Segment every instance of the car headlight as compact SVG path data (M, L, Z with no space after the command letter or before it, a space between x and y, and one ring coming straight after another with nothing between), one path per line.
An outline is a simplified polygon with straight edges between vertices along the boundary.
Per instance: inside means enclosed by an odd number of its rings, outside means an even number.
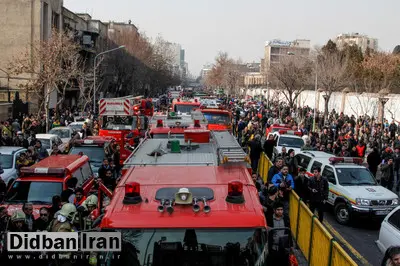
M399 203L399 199L397 198L392 200L392 205L398 205Z
M356 200L356 204L358 205L369 206L371 203L372 202L368 199L357 198Z

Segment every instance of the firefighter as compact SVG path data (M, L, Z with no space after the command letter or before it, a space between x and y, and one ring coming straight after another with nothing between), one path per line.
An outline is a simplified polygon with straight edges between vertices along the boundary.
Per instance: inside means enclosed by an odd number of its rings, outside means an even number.
M98 203L98 199L96 195L91 195L87 197L87 199L78 207L79 217L79 221L82 230L88 230L92 229L92 225L93 221L90 216L91 212L96 209Z
M50 224L48 228L50 232L72 232L76 231L75 227L73 226L73 222L77 211L75 205L70 203L65 203L62 207L60 211L59 211L54 219ZM69 266L74 264L74 261L71 260L71 253L64 253L62 254L58 254L58 258L55 265L62 266Z
M95 195L91 195L87 197L87 199L78 207L79 217L79 221L81 228L83 231L90 230L92 229L93 223L94 222L90 214L97 208L98 202L98 197ZM97 265L97 252L90 252L89 257L89 265Z

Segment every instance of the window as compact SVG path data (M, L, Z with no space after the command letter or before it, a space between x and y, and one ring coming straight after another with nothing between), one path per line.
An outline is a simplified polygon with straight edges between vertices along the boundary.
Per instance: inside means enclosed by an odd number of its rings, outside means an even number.
M326 178L327 178L328 182L333 183L331 184L336 184L336 181L334 173L332 168L328 166L325 166L324 171L323 169L322 176Z
M72 177L74 177L78 179L77 186L81 186L83 184L84 180L84 178L82 174L81 168L78 168L74 173L73 171Z
M6 202L13 203L17 203L30 202L38 204L52 204L52 197L55 195L61 195L63 187L61 182L47 182L25 181L16 181L10 189L6 196Z
M89 177L93 175L91 168L88 162L84 164L81 168L82 175L83 177L83 181L86 181Z
M297 138L287 137L281 136L279 139L278 146L281 146L293 148L302 148L304 145L304 140L301 138Z
M8 154L0 154L0 166L4 169L11 169L13 166L13 156Z
M213 124L228 125L232 122L231 121L229 114L221 113L203 113L205 117L209 124Z
M368 169L359 167L361 168L336 168L336 171L339 184L349 186L370 185L376 185L377 183L374 178L370 171Z
M323 166L321 165L323 164L317 161L314 161L314 162L311 168L311 171L313 171L313 169Z
M247 229L224 229L219 229L124 229L120 230L122 237L122 252L114 255L111 251L104 255L103 259L108 261L108 265L112 266L117 265L148 266L175 265L196 265L219 266L248 266L261 265L266 256L265 247L266 242L264 229L255 228Z
M395 227L399 230L400 230L400 209L399 209L391 215L388 219L388 223Z
M311 158L301 154L299 154L294 157L296 157L298 161L298 165L303 168L307 169L309 164L311 160Z

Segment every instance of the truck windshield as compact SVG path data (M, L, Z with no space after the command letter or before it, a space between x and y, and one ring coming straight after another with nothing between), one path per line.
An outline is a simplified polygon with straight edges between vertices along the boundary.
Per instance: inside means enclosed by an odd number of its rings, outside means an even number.
M175 112L186 113L190 113L195 109L199 108L199 104L175 104L174 106L174 110Z
M70 152L70 154L78 154L81 152L89 157L89 159L91 166L96 166L100 167L105 157L105 152L103 147L95 145L91 146L77 146L72 148Z
M135 129L134 120L132 116L116 116L112 117L105 117L104 121L103 126L102 128L106 130L130 130Z
M209 124L227 125L231 123L231 120L229 114L223 113L203 113L205 117Z
M263 229L258 229L254 228L252 229L173 229L150 229L142 230L126 229L122 230L122 249L121 253L111 253L105 254L103 259L109 261L109 266L123 265L126 266L185 266L193 265L216 266L246 266L261 265L265 252L263 252L265 243Z
M291 148L302 148L304 145L304 140L301 138L297 138L285 137L281 136L279 139L278 146L283 146Z
M340 185L347 185L351 186L366 185L377 185L376 181L369 170L365 168L336 168L336 171L338 179Z
M9 203L14 203L12 202L18 203L29 202L43 204L52 204L52 197L55 195L61 195L62 189L62 182L47 182L25 181L16 181L12 186L6 195L6 202Z

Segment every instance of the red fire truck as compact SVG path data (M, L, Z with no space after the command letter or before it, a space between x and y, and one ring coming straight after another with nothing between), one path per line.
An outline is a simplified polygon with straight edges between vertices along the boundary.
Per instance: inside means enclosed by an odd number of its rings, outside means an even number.
M129 150L125 149L125 143L128 137L132 139L144 134L147 129L148 123L148 118L142 112L140 108L142 100L142 96L135 97L127 96L128 97L114 98L104 98L99 101L99 119L101 127L99 131L100 136L114 137L119 144L121 149L120 151L121 155L121 163L129 156L130 152Z
M179 99L174 99L172 103L172 111L178 113L178 114L185 113L190 113L194 110L199 108L201 104L197 99L185 99L177 98Z
M133 167L123 176L100 223L100 229L109 232L121 232L122 238L122 252L106 252L100 258L101 262L107 261L107 265L149 265L153 266L170 265L235 265L239 266L250 265L265 265L267 254L267 227L263 209L259 200L257 190L250 176L245 167L239 166L226 167L222 166L177 166L173 167L165 166Z
M215 108L210 108L202 107L200 109L204 116L208 122L208 129L211 130L227 130L232 131L232 113L229 111L222 108L217 109Z
M149 134L151 138L168 138L170 137L175 138L179 138L183 139L185 130L202 130L207 129L207 122L204 116L201 112L193 112L190 114L185 114L177 115L173 112L169 113L164 113L160 112L155 114L152 118L149 123Z
M123 174L133 167L152 166L218 166L222 165L227 166L236 165L240 165L251 171L250 161L248 156L237 142L234 136L229 131L212 131L201 129L191 130L193 129L185 129L183 139L146 139L140 143L136 149L128 158L124 163L122 171Z

